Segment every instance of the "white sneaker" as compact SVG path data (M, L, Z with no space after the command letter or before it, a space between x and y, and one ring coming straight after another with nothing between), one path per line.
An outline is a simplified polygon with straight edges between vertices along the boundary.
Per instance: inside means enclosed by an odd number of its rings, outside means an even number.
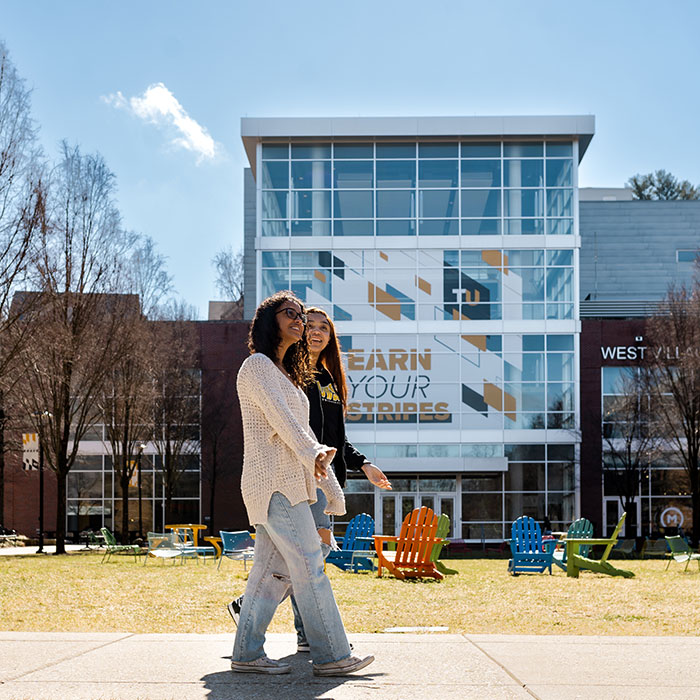
M318 676L341 676L349 674L362 669L369 665L375 660L374 656L370 655L363 658L352 656L346 658L338 661L321 664L317 664L313 665L313 675Z
M257 659L248 662L240 661L231 661L231 670L235 672L248 673L271 674L282 674L291 672L291 665L277 660L271 659L266 656L262 656Z

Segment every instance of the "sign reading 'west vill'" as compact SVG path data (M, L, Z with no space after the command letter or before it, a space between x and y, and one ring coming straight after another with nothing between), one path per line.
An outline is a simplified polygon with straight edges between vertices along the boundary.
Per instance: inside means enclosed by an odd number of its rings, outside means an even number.
M644 360L645 356L652 353L655 358L662 357L669 360L678 359L685 355L692 355L696 357L700 357L700 349L694 348L689 348L682 352L678 346L674 347L666 346L651 348L647 346L601 346L601 355L604 360Z

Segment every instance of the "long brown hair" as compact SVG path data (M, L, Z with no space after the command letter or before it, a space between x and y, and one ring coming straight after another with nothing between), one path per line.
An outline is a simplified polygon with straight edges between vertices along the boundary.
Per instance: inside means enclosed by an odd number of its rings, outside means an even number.
M276 316L276 312L285 301L296 303L304 314L304 305L292 292L287 290L277 292L261 302L257 309L249 331L248 342L248 347L251 353L262 353L269 357L273 362L277 362L277 350L281 341L280 331ZM304 326L301 340L291 345L287 350L283 359L283 365L295 384L301 388L314 379L314 370L311 366L306 335L306 326Z
M311 307L306 310L307 315L313 313L320 314L324 316L328 323L330 328L330 336L329 343L319 355L319 361L327 368L333 379L338 394L345 413L347 406L347 381L339 344L333 322L326 311L318 307Z

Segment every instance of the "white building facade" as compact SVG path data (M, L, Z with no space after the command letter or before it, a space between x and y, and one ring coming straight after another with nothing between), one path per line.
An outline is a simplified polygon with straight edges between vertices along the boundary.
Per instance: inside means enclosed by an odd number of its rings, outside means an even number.
M390 476L395 490L379 493L362 478L348 482L348 518L363 510L375 516L378 532L394 533L409 510L424 504L451 517L451 538L475 542L501 541L510 536L510 522L524 513L562 530L578 513L579 368L578 267L579 252L577 167L594 133L593 116L560 117L288 119L243 119L240 127L252 174L246 178L246 318L263 298L280 289L292 289L306 304L324 307L334 319L342 341L349 381L348 434L351 441Z

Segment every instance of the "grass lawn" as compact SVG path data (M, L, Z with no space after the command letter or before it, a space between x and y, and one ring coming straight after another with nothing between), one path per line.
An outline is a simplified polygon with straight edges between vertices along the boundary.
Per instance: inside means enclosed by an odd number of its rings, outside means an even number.
M329 565L328 572L348 632L379 632L393 626L447 626L451 633L563 634L606 635L696 635L700 626L700 575L696 564L686 572L674 562L667 572L665 560L621 561L616 563L637 573L633 580L582 572L577 581L555 567L555 574L509 576L505 559L454 559L447 562L460 573L441 582L425 581L404 582L386 577L378 580L374 574L349 574ZM224 604L244 590L246 575L241 562L223 561L219 572L214 565L189 561L183 566L154 561L134 563L132 556L113 556L109 562L101 565L101 553L79 553L60 556L0 556L0 629L7 631L86 631L233 633L235 629ZM269 630L273 632L293 632L291 609L286 601L279 609Z

